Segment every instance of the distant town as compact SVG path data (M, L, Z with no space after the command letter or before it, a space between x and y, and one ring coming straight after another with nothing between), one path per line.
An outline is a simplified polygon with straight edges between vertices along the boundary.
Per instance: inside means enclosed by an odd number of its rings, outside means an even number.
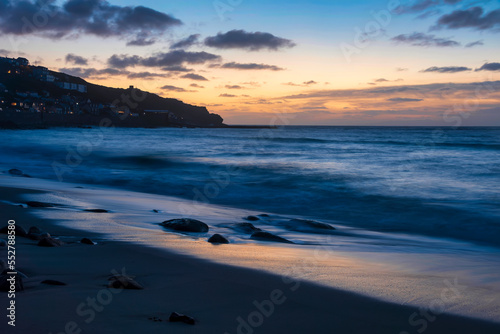
M43 66L31 65L27 58L16 58L0 57L0 127L26 127L98 125L103 116L110 118L116 126L139 127L166 127L170 126L195 127L219 127L224 126L222 118L218 115L209 113L204 107L191 106L175 99L166 99L154 94L141 91L131 86L127 89L117 89L91 84L80 78L53 71Z

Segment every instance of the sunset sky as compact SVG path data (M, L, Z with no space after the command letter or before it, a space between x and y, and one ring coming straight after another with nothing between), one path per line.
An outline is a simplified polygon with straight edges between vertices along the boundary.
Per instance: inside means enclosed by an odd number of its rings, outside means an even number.
M176 1L126 0L14 1L0 0L0 56L22 56L51 69L82 77L92 83L124 88L130 85L189 103L204 106L223 117L228 124L271 124L278 117L286 124L338 125L500 125L500 1L437 0L391 1L383 0L320 1L204 0Z

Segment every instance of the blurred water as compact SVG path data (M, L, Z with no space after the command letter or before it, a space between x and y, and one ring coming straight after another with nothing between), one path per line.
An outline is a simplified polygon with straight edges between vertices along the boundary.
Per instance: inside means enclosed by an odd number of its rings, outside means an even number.
M250 209L266 212L296 215L379 231L413 233L455 238L500 246L500 128L465 128L455 129L388 127L289 127L281 129L86 129L63 128L44 130L0 131L0 169L18 168L34 177L105 185Z

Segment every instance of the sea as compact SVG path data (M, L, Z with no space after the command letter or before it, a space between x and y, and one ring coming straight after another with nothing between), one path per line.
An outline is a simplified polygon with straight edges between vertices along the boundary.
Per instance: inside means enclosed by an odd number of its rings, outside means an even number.
M43 190L49 193L29 193L24 200L36 200L59 204L55 208L31 209L38 217L50 219L75 230L75 242L87 231L102 233L103 238L95 241L105 244L108 239L138 243L226 264L241 266L293 277L397 303L430 307L448 286L461 287L460 294L444 306L447 312L498 321L500 315L500 127L354 127L289 126L274 128L230 128L208 129L186 128L57 128L33 130L1 130L0 136L0 185ZM210 233L192 234L172 233L158 224L172 218L191 218L203 221L210 226ZM286 239L292 243L265 242L253 239L240 223L247 223ZM230 245L213 246L206 241L212 233L220 233L229 239ZM108 209L106 214L88 213L83 209ZM10 169L20 169L26 176L11 176ZM321 223L330 225L333 229L321 228Z
M56 128L45 130L0 131L0 167L4 172L15 167L34 177L69 182L103 185L137 191L179 197L203 203L219 204L271 213L298 215L317 220L335 220L344 225L389 233L395 232L452 238L500 246L500 127L435 128L431 127L320 127L290 126L276 129L198 129L176 128L143 129L139 128Z

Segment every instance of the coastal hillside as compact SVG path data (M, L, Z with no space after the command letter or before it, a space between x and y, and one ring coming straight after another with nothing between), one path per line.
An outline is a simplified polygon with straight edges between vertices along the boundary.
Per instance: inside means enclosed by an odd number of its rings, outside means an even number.
M132 86L127 89L113 88L90 83L81 78L50 70L41 66L31 66L26 58L0 58L0 100L1 120L13 122L20 126L29 125L34 122L43 122L43 125L94 125L104 116L115 119L116 126L141 127L185 126L192 127L219 127L224 126L222 117L216 114L210 113L206 108L187 104L177 99L165 98L152 93L146 92Z

